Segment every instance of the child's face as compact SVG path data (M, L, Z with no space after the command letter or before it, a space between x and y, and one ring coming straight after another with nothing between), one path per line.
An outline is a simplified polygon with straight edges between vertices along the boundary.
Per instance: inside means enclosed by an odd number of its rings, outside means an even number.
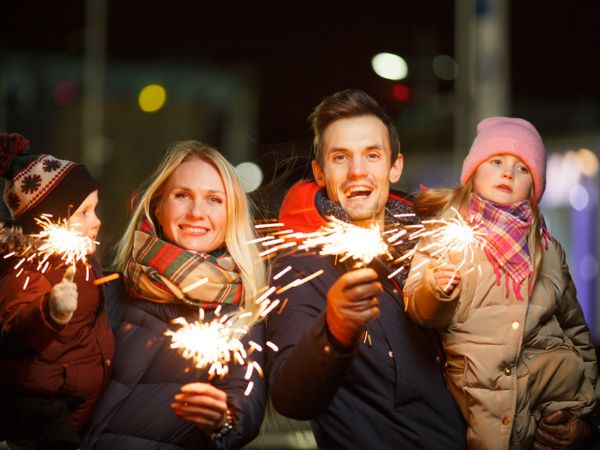
M514 156L506 154L502 154L493 156L479 165L474 175L474 189L475 193L484 199L499 204L510 204L522 201L528 199L532 190L533 183L533 179L529 170L522 160Z
M76 211L72 213L68 221L69 226L80 232L84 236L88 237L94 241L96 240L101 224L100 220L96 215L95 210L98 204L98 190L95 190L87 196L85 200L80 205ZM95 243L92 248L87 254L93 254L97 248Z

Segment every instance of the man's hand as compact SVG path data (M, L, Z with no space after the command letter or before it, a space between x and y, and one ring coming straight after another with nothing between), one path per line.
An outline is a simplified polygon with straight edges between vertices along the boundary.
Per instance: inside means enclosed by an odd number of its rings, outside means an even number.
M49 298L49 310L51 318L59 325L66 325L71 319L75 310L77 309L78 299L77 287L73 280L75 272L75 268L71 266L66 270L62 280L52 288Z
M379 316L379 300L375 297L383 291L381 283L377 279L377 273L372 268L364 268L345 273L332 285L327 294L326 321L330 332L340 344L346 347L350 347L357 341L368 322Z
M223 425L227 417L227 394L219 389L207 383L196 382L183 385L180 392L175 397L175 401L170 405L176 414L183 419L196 424L200 428L208 434L211 433Z
M541 418L535 431L535 439L532 448L536 450L565 449L571 450L587 448L587 445L592 437L592 426L577 416L566 410L560 410Z
M456 266L450 263L447 263L434 270L434 278L437 284L442 291L447 295L451 295L455 288L460 284L461 280L461 275L457 270Z

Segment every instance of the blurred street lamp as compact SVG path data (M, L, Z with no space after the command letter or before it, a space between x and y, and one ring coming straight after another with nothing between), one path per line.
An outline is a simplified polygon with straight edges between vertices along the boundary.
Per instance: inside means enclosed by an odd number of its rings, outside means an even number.
M372 58L372 68L377 75L385 79L392 80L400 80L406 78L408 71L408 67L406 61L401 57L395 54L389 53L379 53Z

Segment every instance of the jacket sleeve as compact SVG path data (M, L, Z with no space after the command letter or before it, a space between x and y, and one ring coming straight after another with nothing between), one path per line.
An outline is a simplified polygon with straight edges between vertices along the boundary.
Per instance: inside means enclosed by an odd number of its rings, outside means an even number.
M564 288L560 298L556 315L561 327L582 356L584 362L586 375L592 383L592 386L596 386L598 371L595 349L591 341L589 329L585 321L584 315L576 296L576 290L570 274L564 251L558 242L553 240L552 242L556 247L559 259L560 269L560 273L562 277L561 284Z
M454 314L461 293L462 283L457 286L449 296L439 287L435 281L431 258L426 252L419 251L425 241L423 240L417 246L412 260L410 272L405 284L404 293L405 307L407 312L413 321L426 328L443 329L447 326Z
M230 373L225 377L215 381L213 385L227 393L227 402L233 417L233 428L221 437L213 439L211 447L219 449L241 448L248 443L258 435L264 416L266 400L266 382L263 373L253 369L252 376L247 381L245 377L248 366L236 364L230 364ZM262 370L265 366L265 353L269 349L264 344L264 327L263 323L257 323L244 340L245 344L250 340L262 346L262 352L256 351L249 355L247 360L256 362Z
M280 350L267 353L269 391L275 409L280 413L293 419L308 420L325 411L336 393L353 358L353 349L347 350L341 348L330 338L325 319L326 295L337 274L331 275L331 267L327 258L315 257L295 258L290 256L279 258L275 263L273 269L274 274L290 265L293 269L287 272L283 278L271 283L284 286L296 279L304 278L323 268L325 273L308 282L286 291L287 304L282 311L270 313L267 324L267 338L277 345Z
M38 272L23 272L17 280L14 273L10 272L3 275L0 281L0 314L1 332L0 347L3 353L10 356L28 354L41 351L51 343L61 331L62 327L54 323L49 316L47 301L51 286L48 280ZM28 276L29 278L27 289L23 289L23 285Z

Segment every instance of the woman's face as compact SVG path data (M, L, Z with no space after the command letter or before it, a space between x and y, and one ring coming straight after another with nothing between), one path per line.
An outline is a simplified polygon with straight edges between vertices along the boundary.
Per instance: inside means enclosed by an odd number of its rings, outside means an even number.
M216 169L211 165L199 159L192 159L184 162L173 172L164 185L161 196L156 206L154 213L161 227L166 240L183 248L189 250L209 253L222 246L225 240L225 231L227 223L225 190L222 179Z
M522 160L514 156L506 154L499 154L491 157L479 165L474 175L474 189L475 193L484 199L499 204L510 204L520 202L529 198L533 185L533 179L531 174L527 167Z

